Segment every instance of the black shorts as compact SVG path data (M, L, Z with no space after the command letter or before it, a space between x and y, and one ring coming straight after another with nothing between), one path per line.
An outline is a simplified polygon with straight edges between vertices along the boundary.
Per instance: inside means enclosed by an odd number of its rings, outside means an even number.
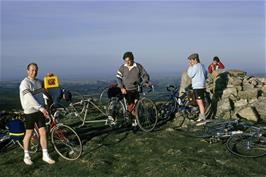
M125 97L127 101L128 105L136 103L135 102L135 100L139 98L139 92L136 90L134 90L130 91L132 90L126 92L128 93L125 95Z
M39 111L38 112L30 114L26 114L25 117L25 128L28 129L34 129L34 126L36 122L38 128L45 127L45 118L43 114Z
M205 94L205 89L193 89L193 90L196 100L204 100Z

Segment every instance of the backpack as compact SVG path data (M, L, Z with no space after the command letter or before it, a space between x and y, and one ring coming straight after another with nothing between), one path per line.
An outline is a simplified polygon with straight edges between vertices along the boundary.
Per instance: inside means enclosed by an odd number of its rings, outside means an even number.
M22 139L24 136L26 130L25 129L24 122L21 120L17 119L13 119L7 122L7 126L9 130L9 134L11 138L11 139L16 140Z
M107 93L109 99L111 99L113 97L121 97L122 95L121 89L118 87L117 88L117 84L113 85L111 85L108 90Z

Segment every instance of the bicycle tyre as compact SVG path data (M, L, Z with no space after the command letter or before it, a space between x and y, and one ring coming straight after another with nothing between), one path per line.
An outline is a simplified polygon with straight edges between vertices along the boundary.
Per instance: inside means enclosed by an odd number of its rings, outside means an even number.
M29 144L29 151L28 149L29 153L31 153L32 154L37 152L39 148L39 135L38 130L34 128L32 134ZM14 141L23 149L24 149L23 144L23 139L19 140Z
M51 136L52 142L55 149L58 154L63 158L67 160L74 160L78 159L81 155L82 151L82 143L79 136L78 135L72 128L66 125L62 124L58 124L52 131Z
M108 95L108 91L109 87L105 87L101 92L99 96L99 104L103 106L109 105L108 104L110 99L109 99Z
M254 158L261 157L266 155L266 139L265 134L260 135L256 133L255 134L249 133L245 133L241 134L236 134L232 136L228 139L226 143L226 147L230 153L237 156L247 158Z
M77 117L82 121L83 121L83 117L85 112L86 106L85 99L83 95L82 95L78 92L73 92L72 99L68 107L66 107L66 113L67 111L66 115L65 113L66 117L72 118Z
M37 130L34 128L32 135L30 140L29 153L36 153L38 151L39 147L40 140L38 130Z
M153 101L147 98L143 98L139 100L136 106L136 117L137 123L141 130L145 131L143 132L148 132L152 131L155 127L157 123L158 119L158 114L156 106Z
M107 111L107 115L111 115L113 117L114 121L116 127L118 127L122 126L125 121L126 117L126 109L122 101L117 98L112 98L108 106Z

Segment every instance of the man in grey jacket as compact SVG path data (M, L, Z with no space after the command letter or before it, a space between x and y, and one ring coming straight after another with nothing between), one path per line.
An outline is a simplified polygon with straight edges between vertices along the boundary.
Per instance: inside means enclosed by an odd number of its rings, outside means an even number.
M138 86L142 83L144 87L145 85L147 88L150 84L149 83L149 75L141 64L137 63L134 62L134 56L132 52L125 52L123 56L124 63L118 70L116 75L117 79L118 87L120 87L122 94L124 94L128 104L128 111L129 113L130 111L135 118L135 112L132 110L134 106L135 101L139 98ZM132 125L132 126L136 127L137 123L135 119L134 118Z
M188 76L192 79L192 85L193 91L195 95L197 104L198 104L200 112L197 122L201 122L205 120L205 109L203 99L204 101L205 93L205 82L207 78L207 71L204 66L200 63L199 56L197 53L193 53L195 54L191 54L188 58L189 62L189 67L187 71Z
M33 131L35 125L37 125L40 138L40 142L42 149L43 154L42 159L49 164L53 164L56 162L50 158L48 153L47 146L47 142L45 126L45 117L48 117L49 115L48 111L44 107L44 100L43 95L44 91L43 87L43 82L36 78L38 71L38 67L36 63L30 63L27 67L27 77L22 80L19 88L20 98L21 104L25 114L25 124L26 132L23 140L24 154L24 162L28 165L32 165L33 163L31 160L28 149L29 149L29 144Z

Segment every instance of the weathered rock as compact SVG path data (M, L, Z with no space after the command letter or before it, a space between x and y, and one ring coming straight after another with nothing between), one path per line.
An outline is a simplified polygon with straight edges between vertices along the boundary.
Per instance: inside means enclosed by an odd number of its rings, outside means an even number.
M243 81L244 80L240 77L229 77L228 85L229 84L230 85L237 86L241 86Z
M191 79L187 74L187 72L183 72L181 78L180 87L179 92L180 96L182 92L185 92L185 90L191 83Z
M243 88L244 92L246 90L251 90L255 88L255 86L251 84L245 83L243 84Z
M256 78L264 85L266 85L266 78Z
M248 105L248 100L246 99L241 99L237 101L234 103L235 108L236 107L242 107Z
M232 95L237 96L237 89L235 88L225 88L227 89L223 90L222 98L224 99L225 98L229 98L231 94Z
M227 70L227 72L228 72L230 76L235 77L242 77L246 76L247 72L235 69L230 69L232 70Z
M254 99L258 97L258 89L254 88L253 89L249 89L244 91L239 91L238 93L238 97L241 99Z
M266 97L260 97L257 99L259 100L251 104L251 106L255 107L257 111L260 116L260 118L265 120L266 122Z
M244 118L250 121L257 122L259 120L259 116L255 108L253 107L247 107L243 109L239 111L238 111L236 115L242 118Z
M266 97L266 85L265 85L260 89L262 93L262 96Z
M231 102L229 98L224 98L226 99L221 100L218 105L219 110L223 112L223 111L227 111L232 109Z
M249 105L250 104L254 103L258 101L258 98L254 98L249 100L248 101Z

